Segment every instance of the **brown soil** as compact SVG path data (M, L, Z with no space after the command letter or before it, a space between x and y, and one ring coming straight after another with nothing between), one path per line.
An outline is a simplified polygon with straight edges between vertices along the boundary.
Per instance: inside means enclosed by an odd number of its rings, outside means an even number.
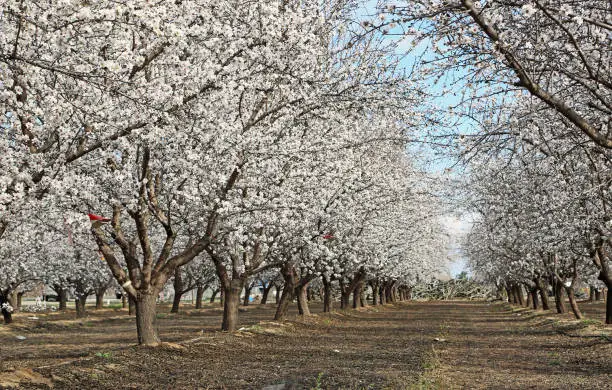
M591 320L576 321L571 314L559 315L548 312L530 310L497 304L493 305L456 302L443 324L442 334L448 341L435 346L438 365L433 376L442 383L445 389L612 389L612 327L604 325L601 320L604 316L604 304L584 304L581 309Z
M514 312L506 305L477 302L412 302L300 319L293 313L285 323L272 322L274 305L250 306L239 316L244 329L232 334L219 332L221 308L209 305L202 310L187 310L178 315L168 314L169 308L160 306L158 324L161 337L168 344L156 349L135 347L135 320L119 310L92 311L89 318L77 320L70 314L37 315L20 314L13 326L0 326L0 383L7 387L21 381L21 388L48 388L50 383L55 389L286 389L321 388L328 389L481 388L539 388L596 389L609 387L612 374L612 345L608 337L610 327L569 320L570 316L549 320L551 313ZM602 318L603 304L582 305L588 318ZM26 336L25 340L16 340L17 335ZM315 303L313 313L322 308ZM39 320L26 319L35 315Z

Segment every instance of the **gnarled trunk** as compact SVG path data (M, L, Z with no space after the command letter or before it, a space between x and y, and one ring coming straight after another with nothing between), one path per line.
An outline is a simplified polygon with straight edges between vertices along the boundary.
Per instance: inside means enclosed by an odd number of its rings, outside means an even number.
M252 290L252 284L250 284L244 288L245 292L245 293L243 301L243 306L248 306L250 302L250 297Z
M268 285L263 287L262 296L260 303L260 304L265 305L267 302L269 294L273 286L270 282Z
M96 304L95 309L98 310L103 308L103 298L106 291L106 288L102 289L96 290L95 294L96 300Z
M2 308L4 304L8 304L8 305L12 306L11 302L8 299L7 295L0 292L0 306L3 317L4 323L8 324L12 323L12 311L8 308Z
M278 300L277 309L274 318L276 320L283 320L287 313L289 305L295 297L295 281L289 277L285 282L280 299Z
M130 296L128 299L129 308L128 310L128 314L131 315L135 315L136 313L136 303L134 299Z
M362 283L360 284L359 293L359 303L360 307L364 307L367 305L365 297L365 292L364 283Z
M504 287L507 295L507 297L506 299L508 303L512 303L512 291L510 287L506 286Z
M557 312L557 313L562 314L567 312L567 310L564 299L564 287L562 282L560 281L556 281L555 284L555 301Z
M86 308L85 308L87 296L76 297L75 300L76 315L79 319L80 318L84 316L86 312Z
M326 276L322 276L323 290L323 312L330 312L332 308L332 291L331 280L328 280Z
M145 346L158 346L161 342L157 332L156 321L156 298L157 294L153 293L149 294L139 294L135 300L137 332L139 344Z
M25 292L18 292L16 296L16 311L20 310L20 309L22 306L22 300L24 293Z
M518 301L517 303L522 306L523 306L525 302L524 300L523 291L521 285L516 284L514 288L515 288Z
M572 311L576 319L582 319L583 317L576 300L573 286L569 286L571 287L565 287L568 297Z
M67 308L68 294L66 289L60 289L59 293L58 291L59 306L59 310L61 311L65 311Z
M344 283L342 279L339 282L339 284L341 292L341 297L340 308L343 309L348 309L350 300L350 296L353 291L349 288L347 284Z
M61 286L57 284L55 284L51 286L51 287L58 297L59 305L58 310L62 311L66 310L67 306L67 302L68 298L67 294L67 290Z
M293 265L285 264L281 270L282 275L284 280L284 285L281 297L277 304L277 308L274 319L277 320L282 320L286 315L288 311L289 303L292 302L295 297L296 289L298 285L298 278L297 273Z
M202 286L198 286L196 292L196 300L195 307L196 309L200 309L202 308L202 304L203 296L205 289L206 288Z
M307 282L305 283L300 283L297 288L298 308L300 315L309 316L311 313L309 309L308 302L307 291L309 283Z
M214 303L217 295L218 294L220 290L218 289L217 289L213 290L209 303Z
M370 282L370 284L372 291L372 304L375 306L379 304L378 297L378 293L379 289L378 287L378 283L377 281L375 282Z
M395 298L393 294L393 285L394 284L386 282L388 283L385 283L385 289L384 287L385 293L385 299L387 303L391 303L395 302Z
M542 301L542 306L543 310L549 310L550 306L549 302L548 295L547 285L542 278L536 278L535 280L537 288L540 294L540 297Z
M12 323L12 314L9 310L5 309L2 309L2 312L4 323L7 324L7 325Z
M535 286L532 290L531 288L531 299L533 307L534 310L538 310L539 306L538 299L538 290Z
M524 306L528 308L532 306L532 295L529 289L527 289L527 298Z
M612 324L612 288L609 286L607 290L606 307L606 324Z
M284 287L281 285L275 285L275 302L278 304L280 300L282 291Z
M171 309L171 313L178 313L179 311L180 303L182 298L183 292L179 290L177 291L175 290L172 307Z
M592 249L591 256L594 263L600 271L599 274L598 279L602 281L607 288L606 313L606 324L612 324L612 304L611 300L612 294L611 292L612 288L612 268L610 265L610 257L602 243L601 247Z
M171 313L178 313L181 300L183 293L184 293L183 289L184 287L182 277L181 267L177 267L174 271L174 276L173 285L174 293L173 302L171 310Z
M231 332L236 330L238 326L238 310L240 302L240 297L243 287L243 280L239 279L233 279L224 285L224 308L222 324L222 330Z
M352 293L353 297L352 304L353 310L359 307L360 286L358 283L353 290Z

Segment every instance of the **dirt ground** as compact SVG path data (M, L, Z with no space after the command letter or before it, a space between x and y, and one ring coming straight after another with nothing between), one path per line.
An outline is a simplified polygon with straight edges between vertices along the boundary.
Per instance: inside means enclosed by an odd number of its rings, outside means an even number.
M454 302L414 302L301 318L292 312L288 321L281 323L271 322L275 305L252 305L239 314L243 329L232 334L219 332L221 307L209 306L202 310L185 309L178 315L168 314L169 308L159 307L158 324L161 337L169 345L154 349L135 347L135 321L122 310L91 311L88 318L75 320L73 314L19 314L12 326L0 326L0 388L20 384L20 388L93 389L408 389L461 388L607 389L612 387L612 332L599 321L573 321L570 316L560 316L547 312L531 312L496 303L458 301ZM588 318L603 318L603 303L581 305ZM322 308L315 303L311 309L317 313Z

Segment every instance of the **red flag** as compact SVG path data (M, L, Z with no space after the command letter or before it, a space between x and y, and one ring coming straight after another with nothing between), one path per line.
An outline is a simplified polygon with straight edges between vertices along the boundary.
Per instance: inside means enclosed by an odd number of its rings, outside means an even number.
M327 234L322 237L325 239L332 239L335 237L331 234Z
M92 221L109 222L110 222L110 219L104 217L89 213L90 214L87 214L91 222Z

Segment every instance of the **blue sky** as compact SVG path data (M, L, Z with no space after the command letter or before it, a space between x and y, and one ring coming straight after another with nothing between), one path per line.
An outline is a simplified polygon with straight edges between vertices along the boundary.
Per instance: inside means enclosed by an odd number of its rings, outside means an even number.
M466 260L461 252L460 243L471 228L473 215L453 215L449 214L442 217L442 222L449 234L450 238L450 243L448 251L449 271L452 277L466 270ZM400 40L398 47L398 55L403 55L412 51L413 54L409 54L402 59L402 63L405 68L409 69L414 65L415 59L427 50L427 44L421 44L413 48L410 38L403 38L396 35L390 35L388 39ZM443 174L446 168L450 167L456 162L450 158L433 158L433 152L429 152L425 151L425 155L431 155L432 158L425 162L424 166L432 172L439 174ZM456 105L459 101L459 96L447 95L435 98L434 103L441 107L448 107L452 105ZM365 1L363 11L364 19L369 18L376 17L377 13L376 6L378 2L374 0ZM429 85L431 91L436 94L440 94L442 90L441 85L432 84ZM469 124L466 123L459 126L458 130L462 133L471 133ZM425 55L426 60L434 57Z

